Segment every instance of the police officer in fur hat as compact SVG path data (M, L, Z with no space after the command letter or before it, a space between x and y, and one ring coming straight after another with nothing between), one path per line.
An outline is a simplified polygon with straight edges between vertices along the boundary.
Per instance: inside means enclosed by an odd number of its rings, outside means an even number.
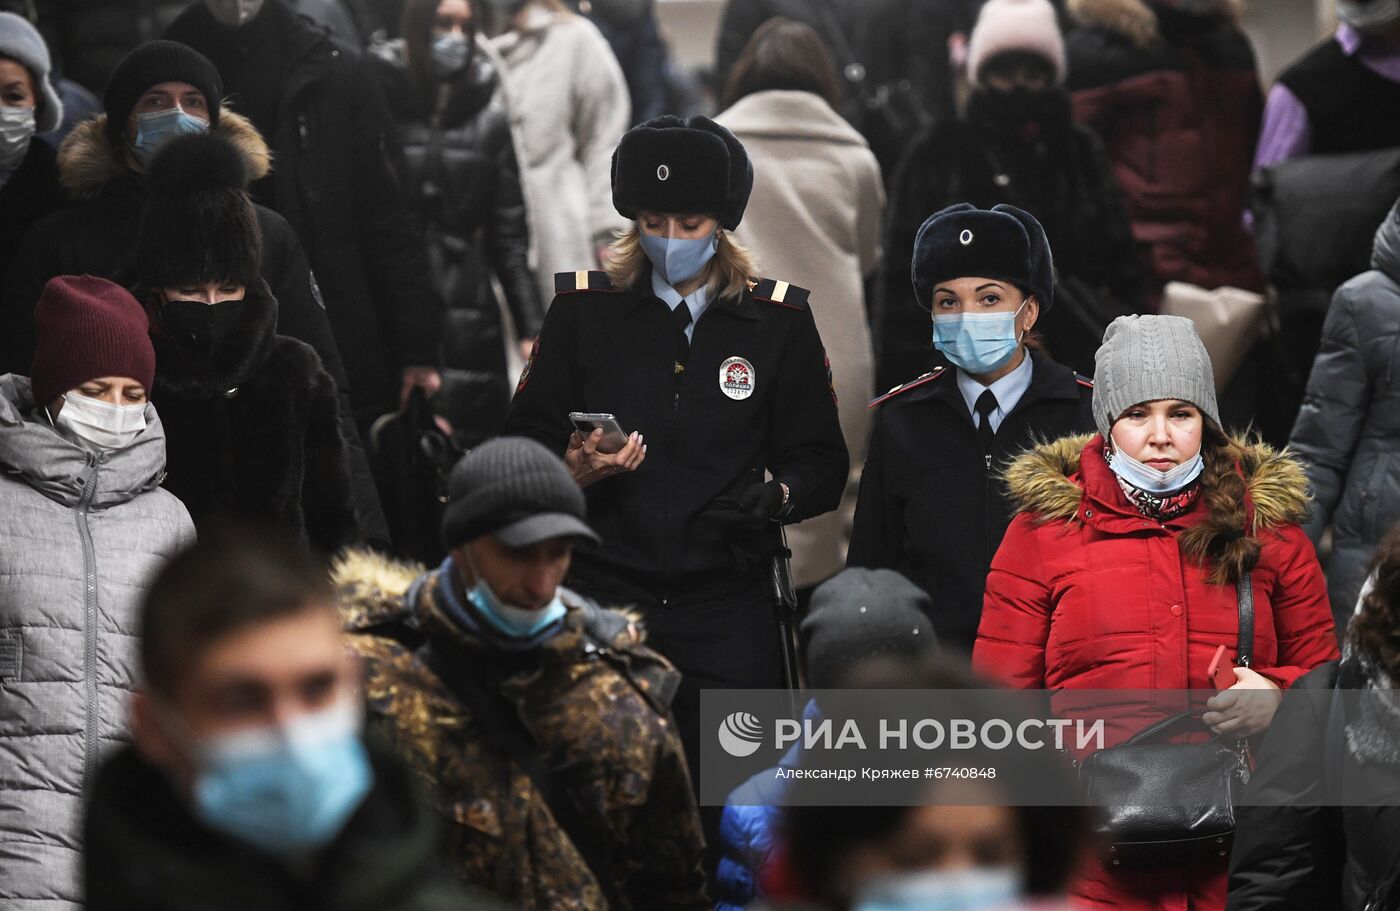
M928 592L936 608L932 623L942 643L969 651L976 637L988 568L1011 518L999 475L1002 462L1037 440L1092 430L1092 383L1040 350L1032 328L1054 301L1053 257L1043 229L1033 215L1007 204L984 210L962 202L928 217L916 235L911 277L919 305L932 314L932 342L946 363L874 400L870 407L878 410L862 479L847 565L897 569Z
M650 644L673 661L685 676L674 709L695 773L699 692L703 688L782 686L780 646L773 614L769 559L778 544L778 523L794 523L837 507L849 466L824 349L808 304L809 292L780 279L760 279L748 253L727 233L741 222L754 177L744 147L729 131L707 119L667 116L644 123L626 133L613 158L613 204L635 223L615 241L606 271L557 274L556 295L514 398L505 432L533 437L560 454L585 493L601 545L579 547L569 585L605 604L631 603L642 609ZM622 449L610 452L601 432L581 437L570 423L570 412L612 413L628 436Z

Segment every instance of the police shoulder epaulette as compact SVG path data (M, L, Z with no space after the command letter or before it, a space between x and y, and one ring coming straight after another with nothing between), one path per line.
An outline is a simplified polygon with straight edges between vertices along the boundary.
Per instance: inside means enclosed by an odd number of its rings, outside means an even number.
M761 279L751 288L754 299L768 302L794 310L803 310L807 308L810 292L806 289L776 279Z
M1074 378L1077 383L1083 387L1090 389L1094 389L1094 384L1092 380L1081 375L1076 372L1074 374Z
M872 409L901 394L937 379L946 372L944 367L938 366L933 370L901 385L895 387L884 394L876 398L869 403L868 408Z
M582 270L573 272L561 272L555 274L555 294L567 294L585 291L594 291L617 292L607 272Z

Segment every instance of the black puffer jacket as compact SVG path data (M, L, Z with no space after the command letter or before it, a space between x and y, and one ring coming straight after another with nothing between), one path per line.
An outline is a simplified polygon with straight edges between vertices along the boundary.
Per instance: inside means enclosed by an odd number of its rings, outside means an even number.
M217 519L277 524L324 553L332 554L359 538L344 448L339 431L338 397L333 383L309 345L275 333L277 302L264 283L247 289L239 320L225 340L210 353L194 351L166 331L148 294L138 287L132 292L149 306L157 366L152 398L166 428L167 476L163 486L183 501L198 529Z
M285 215L306 248L348 373L356 420L362 424L397 407L399 373L403 367L435 365L442 309L430 286L422 238L406 208L394 164L397 153L391 118L359 54L290 10L282 0L268 0L257 17L238 31L217 24L203 2L192 5L173 22L165 37L188 44L211 59L220 69L226 88L255 83L276 95L245 98L243 104L254 124L267 139L277 167L252 187L254 199ZM257 70L266 67L281 77L273 80Z
M1231 852L1228 911L1291 911L1308 908L1348 911L1400 911L1400 749L1396 749L1393 714L1380 729L1358 716L1383 704L1380 696L1351 693L1334 703L1324 695L1334 687L1344 691L1365 688L1392 690L1393 682L1377 676L1375 665L1352 654L1342 664L1324 664L1298 680L1285 696L1259 749L1244 806L1239 807L1237 836ZM1356 758L1354 743L1365 743L1371 754L1364 763ZM1389 758L1379 759L1375 752L1391 752ZM1332 787L1344 781L1343 791Z
M424 231L432 283L447 307L441 342L443 387L433 401L436 411L453 425L458 444L468 449L499 431L509 400L502 321L491 282L493 273L499 281L521 338L536 337L545 312L529 262L529 230L509 119L495 67L479 47L463 72L439 86L435 100L426 104L411 79L403 40L374 45L369 61L397 123L406 166L404 182Z
M104 115L80 125L67 137L58 155L59 180L75 204L44 217L22 238L0 291L0 371L28 375L34 352L33 310L44 284L55 275L90 274L119 280L133 253L140 214L148 194L143 177L131 171L107 139ZM287 220L264 206L255 206L263 242L261 256L262 276L278 301L276 332L309 344L336 383L341 397L342 431L354 480L356 507L368 539L387 543L388 531L364 449L350 413L348 387L341 356L300 243ZM218 129L242 153L250 175L256 178L268 173L271 158L265 143L248 121L224 107Z
M18 167L0 189L0 281L4 277L11 263L22 235L33 224L62 206L65 201L59 184L54 149L37 137L32 138L25 156ZM26 376L28 371L17 371Z
M981 208L1010 203L1031 212L1045 227L1057 273L1056 303L1047 311L1043 307L1036 328L1054 359L1087 375L1094 371L1094 354L1112 317L1142 310L1142 279L1126 207L1102 143L1089 129L1073 124L1067 96L1048 95L1043 120L1012 131L979 118L975 95L966 118L940 124L921 134L907 152L889 187L890 206L876 317L880 347L878 389L887 389L926 372L932 362L929 311L916 302L909 274L914 240L921 224L930 215L954 203L969 202Z

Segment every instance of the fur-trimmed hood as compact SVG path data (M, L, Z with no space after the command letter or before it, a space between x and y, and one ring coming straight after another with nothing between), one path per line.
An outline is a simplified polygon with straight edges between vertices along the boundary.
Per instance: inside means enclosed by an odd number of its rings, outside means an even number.
M1100 437L1096 434L1071 436L1033 447L1016 458L1004 472L1006 486L1018 512L1032 513L1043 521L1076 521L1085 491L1080 479L1080 459L1087 445ZM1279 451L1261 442L1235 437L1234 441L1245 453L1240 463L1253 513L1252 531L1303 522L1308 514L1309 494L1306 476L1300 463L1287 451Z
M1082 25L1092 28L1099 28L1125 36L1136 46L1145 47L1155 42L1159 36L1158 16L1147 0L1067 0L1066 7L1071 16ZM1229 22L1238 23L1243 16L1245 0L1213 0L1221 13Z
M60 184L69 196L76 199L88 199L96 195L113 179L132 173L122 150L113 146L106 132L106 114L78 124L60 146L57 160ZM265 140L249 120L225 107L220 110L219 125L215 132L229 140L245 159L249 182L255 181L267 175L272 170L272 154Z

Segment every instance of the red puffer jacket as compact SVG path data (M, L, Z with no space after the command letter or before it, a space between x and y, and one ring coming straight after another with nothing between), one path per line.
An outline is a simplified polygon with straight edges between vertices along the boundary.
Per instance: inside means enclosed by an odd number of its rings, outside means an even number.
M1184 557L1177 540L1187 528L1211 520L1203 496L1189 512L1165 524L1145 519L1122 493L1103 456L1102 436L1066 438L1024 453L1008 471L1008 488L1021 510L1009 528L992 563L973 661L976 670L1017 688L1204 690L1207 666L1218 644L1233 652L1239 630L1235 587L1210 584L1207 570ZM1263 551L1252 574L1255 608L1254 670L1285 688L1314 666L1339 657L1324 579L1312 546L1297 524L1306 514L1306 482L1299 464L1265 446L1247 444L1239 469L1246 480L1246 509ZM1132 873L1109 873L1096 864L1086 871L1075 889L1077 899L1116 908L1171 909L1224 909L1227 867L1221 862ZM1107 745L1120 742L1153 718L1144 716L1109 725Z

